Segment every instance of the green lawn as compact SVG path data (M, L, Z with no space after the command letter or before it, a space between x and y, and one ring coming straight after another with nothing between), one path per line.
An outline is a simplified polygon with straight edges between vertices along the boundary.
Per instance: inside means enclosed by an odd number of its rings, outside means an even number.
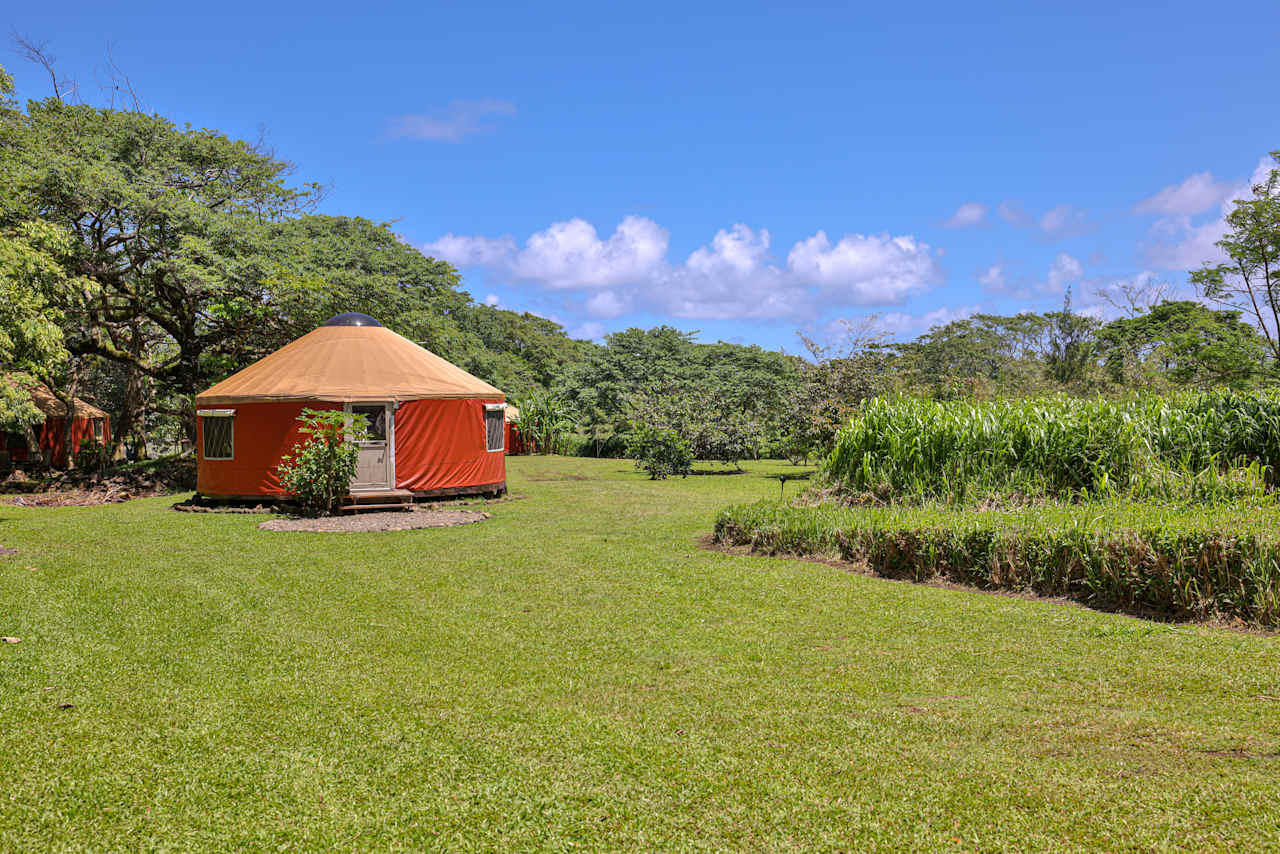
M175 514L165 498L97 508L0 508L0 544L21 550L0 560L0 633L23 641L0 645L0 850L397 850L813 850L1256 849L1280 847L1280 639L1186 625L1164 625L1075 607L867 578L815 563L708 553L696 547L722 505L777 495L784 464L751 465L749 474L651 483L619 461L519 457L510 461L510 486L526 499L491 506L491 521L453 529L346 535L261 533L258 516Z

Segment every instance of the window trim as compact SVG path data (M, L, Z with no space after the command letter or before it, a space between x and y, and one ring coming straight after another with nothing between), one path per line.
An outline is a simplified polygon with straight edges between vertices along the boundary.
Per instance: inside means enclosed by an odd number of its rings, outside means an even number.
M505 411L507 405L504 402L500 404L485 404L483 421L486 453L492 453L505 452L506 446ZM498 432L499 444L498 448L489 447L489 439L488 420L493 414L497 414L501 427Z
M196 414L203 419L201 434L201 458L210 461L226 461L234 459L234 452L235 438L234 423L235 409L210 409L208 410L198 410ZM207 427L210 419L221 419L223 418L230 420L230 450L228 456L209 456L208 451L208 438Z

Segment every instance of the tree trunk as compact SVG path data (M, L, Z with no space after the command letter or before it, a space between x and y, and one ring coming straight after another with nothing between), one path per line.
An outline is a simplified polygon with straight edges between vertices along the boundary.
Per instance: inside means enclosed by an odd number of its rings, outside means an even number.
M138 369L129 366L126 373L125 394L122 409L113 431L112 458L120 459L126 456L124 446L126 439L134 443L136 459L147 459L145 425L148 378Z
M39 438L36 433L33 425L27 424L24 428L28 451L27 467L30 468L30 464L37 458L43 459Z
M66 468L70 470L75 468L75 456L77 449L74 445L74 426L76 418L75 400L78 387L79 376L78 363L73 359L70 367L68 380L64 394L58 396L64 406L65 412L63 425L64 439L64 444L66 455Z
M135 458L141 460L148 458L146 428L146 420L152 380L134 363L125 363L125 394L118 421L113 427L112 459L120 459L127 456L125 445L126 441L133 442ZM129 338L126 344L127 352L139 362L143 359L146 344L138 323L132 323L129 329Z

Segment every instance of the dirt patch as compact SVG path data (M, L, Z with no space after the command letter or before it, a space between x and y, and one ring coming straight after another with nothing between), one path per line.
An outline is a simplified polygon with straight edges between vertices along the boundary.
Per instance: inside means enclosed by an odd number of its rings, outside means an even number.
M158 460L121 465L102 471L75 470L52 473L40 478L30 478L21 470L15 470L0 485L0 492L19 492L24 494L7 499L7 503L19 506L42 507L87 506L118 503L135 498L165 495L193 488L195 483L195 464L192 458L166 457Z
M314 519L302 518L290 518L270 520L259 524L260 529L269 531L328 532L376 532L449 527L477 522L490 518L490 514L471 510L416 510L406 511L374 512Z
M79 489L63 491L31 493L8 499L7 503L17 506L43 507L93 506L123 502L132 498L154 496L168 493L156 490L134 491L119 485L97 489Z

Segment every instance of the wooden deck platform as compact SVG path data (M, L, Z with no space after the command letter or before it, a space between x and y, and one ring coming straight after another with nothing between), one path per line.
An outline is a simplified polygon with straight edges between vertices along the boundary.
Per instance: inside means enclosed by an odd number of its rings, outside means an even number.
M350 493L340 511L356 513L365 511L412 510L414 495L413 491L402 489L380 489L376 490L362 490Z

